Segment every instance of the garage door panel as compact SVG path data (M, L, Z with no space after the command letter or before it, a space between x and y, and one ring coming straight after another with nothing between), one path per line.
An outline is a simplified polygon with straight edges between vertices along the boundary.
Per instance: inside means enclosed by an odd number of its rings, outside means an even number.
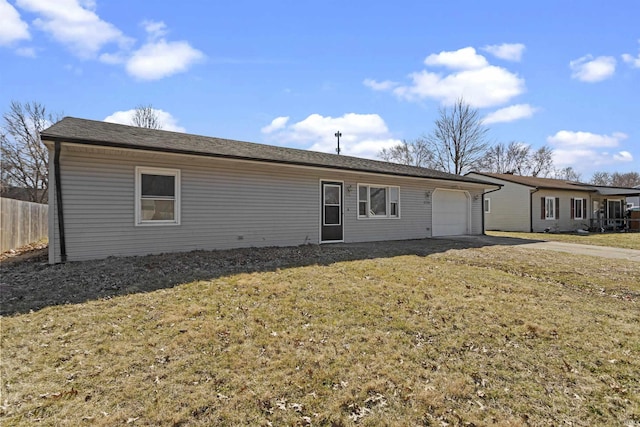
M432 236L464 235L468 233L469 204L469 200L466 193L461 191L445 190L436 190L433 195L432 210Z

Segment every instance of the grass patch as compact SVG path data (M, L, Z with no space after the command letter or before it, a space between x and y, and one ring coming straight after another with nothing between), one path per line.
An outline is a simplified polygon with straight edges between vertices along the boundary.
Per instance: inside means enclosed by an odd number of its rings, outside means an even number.
M1 414L3 426L38 422L44 425L291 425L561 425L635 425L640 423L640 266L636 263L509 247L489 247L478 249L451 250L426 256L406 255L229 275L148 292L67 305L2 318Z
M640 250L640 233L590 233L585 235L574 233L534 233L514 232L492 231L487 231L485 234L500 237L508 237L524 239L566 242L600 246L604 246Z

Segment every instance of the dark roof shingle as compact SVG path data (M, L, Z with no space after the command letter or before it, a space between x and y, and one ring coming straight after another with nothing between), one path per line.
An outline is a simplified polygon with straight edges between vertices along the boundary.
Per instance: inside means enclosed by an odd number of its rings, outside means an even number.
M595 185L573 181L549 178L534 177L509 174L492 173L482 172L472 172L477 175L499 179L509 182L525 185L533 188L550 189L556 189L591 192L603 195L609 195L632 196L638 193L631 188L608 186L603 186Z
M340 155L218 138L144 128L70 117L66 117L41 133L42 141L51 141L70 142L88 145L105 146L197 155L290 164L386 174L391 175L438 179L488 185L492 187L496 185L478 179L451 174L431 169L424 168Z
M586 185L578 182L566 180L547 178L524 176L509 174L492 173L482 172L472 172L475 174L503 180L536 188L557 189L573 190L594 191Z

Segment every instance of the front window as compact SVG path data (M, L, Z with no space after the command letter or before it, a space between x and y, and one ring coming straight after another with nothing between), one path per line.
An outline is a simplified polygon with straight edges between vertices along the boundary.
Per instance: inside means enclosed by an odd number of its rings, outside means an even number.
M551 197L546 197L545 200L545 219L549 220L553 220L556 219L555 216L555 198Z
M372 185L358 185L358 218L398 218L400 215L400 187Z
M583 219L584 217L584 211L583 207L584 203L584 199L580 198L576 198L575 200L574 198L574 219Z
M136 167L136 224L141 225L166 224L164 225L179 224L180 200L179 194L180 188L180 171L174 169L154 168Z
M484 212L486 213L490 213L490 198L486 198L485 200L484 198Z

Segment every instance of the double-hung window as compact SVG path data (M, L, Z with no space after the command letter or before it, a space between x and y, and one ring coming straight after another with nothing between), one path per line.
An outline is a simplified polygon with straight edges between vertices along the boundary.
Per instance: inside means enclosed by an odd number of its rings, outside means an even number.
M585 211L586 203L585 199L581 198L576 198L571 200L573 200L572 212L573 210L573 218L576 219L585 219L585 214L587 213L583 211Z
M135 208L136 225L176 225L180 224L180 170L175 169L136 167L135 185L136 209Z
M400 214L400 191L399 187L393 186L387 186L358 184L358 218L399 218Z
M545 199L544 197L545 205L545 219L548 220L552 220L556 219L556 199L552 197L546 197Z

